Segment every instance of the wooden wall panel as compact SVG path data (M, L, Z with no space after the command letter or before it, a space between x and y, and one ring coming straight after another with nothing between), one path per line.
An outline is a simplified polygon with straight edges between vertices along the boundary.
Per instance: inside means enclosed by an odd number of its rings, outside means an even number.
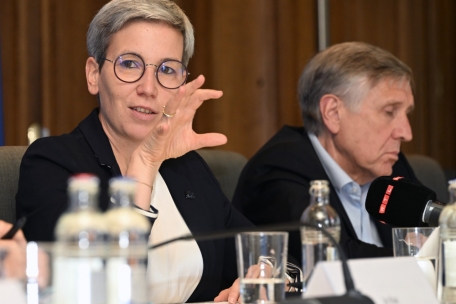
M199 132L217 131L228 135L229 143L219 149L235 150L250 158L283 124L302 125L296 95L297 81L304 66L317 50L316 21L316 0L175 0L187 13L195 27L196 39L196 52L189 66L192 79L202 73L208 79L204 87L224 90L224 96L219 100L206 102L198 112L194 122L195 129ZM69 132L98 102L87 92L84 69L86 57L85 36L89 22L97 11L108 0L85 0L71 1L49 0L1 0L0 21L4 90L6 141L8 145L26 144L26 129L33 122L41 122L54 135ZM334 0L330 2L330 42L335 43L353 40L365 41L387 49L412 67L416 81L416 109L410 118L414 132L414 141L403 146L406 153L421 153L433 156L447 168L456 168L455 113L456 49L456 1L450 0Z
M206 102L198 112L195 121L195 129L199 132L216 131L228 135L228 143L219 149L235 150L250 158L283 124L302 125L296 95L297 80L305 63L314 53L316 48L315 29L315 2L311 0L302 1L292 0L249 0L187 1L177 1L193 21L196 34L196 53L189 66L191 74L196 71L195 77L202 72L208 79L207 86L223 90L225 95L220 100Z
M2 45L2 57L3 77L4 107L5 137L6 143L14 145L19 144L25 144L28 125L35 121L41 121L40 109L41 105L40 62L41 51L40 44L40 37L39 33L41 16L39 2L28 0L19 0L4 2L0 11ZM20 134L23 136L16 136Z
M422 102L429 104L429 145L425 153L437 158L446 168L456 168L456 138L455 134L456 126L456 102L455 98L456 94L456 20L456 1L447 0L443 2L432 3L428 13L430 17L430 26L428 44L429 52L428 71L429 75L428 80L430 89L428 94Z
M5 116L6 144L11 145L27 145L27 129L30 124L37 122L49 129L51 135L66 133L72 130L77 124L96 104L95 98L88 93L85 81L84 66L87 55L85 48L85 35L89 23L95 13L106 1L85 0L73 1L43 0L3 0L2 5L1 15L2 61L3 65Z
M275 128L279 128L285 124L292 125L302 125L302 120L297 95L297 88L298 80L305 65L315 53L318 48L317 39L316 1L307 0L305 1L280 1L278 8L278 18L277 22L278 30L278 37L277 41L278 55L277 61L278 69L278 80L277 78L278 92L277 105L278 123Z
M98 10L106 1L83 0L71 1L47 0L51 2L50 10L54 12L50 17L48 49L52 52L53 62L46 66L48 70L47 74L55 78L48 84L47 88L51 95L43 111L47 114L44 125L51 129L51 134L58 134L70 132L97 104L96 98L88 93L85 77L85 64L87 57L85 38L89 23Z
M373 1L353 0L331 1L331 40L333 44L348 41L363 41L377 45L390 51L411 67L413 71L416 85L415 96L415 109L410 118L414 137L412 141L403 145L403 151L407 153L419 153L429 155L437 159L446 168L456 168L456 139L454 135L456 128L456 121L452 118L456 113L456 106L454 100L456 74L455 70L456 36L456 2L449 0L434 1L420 0L379 0Z

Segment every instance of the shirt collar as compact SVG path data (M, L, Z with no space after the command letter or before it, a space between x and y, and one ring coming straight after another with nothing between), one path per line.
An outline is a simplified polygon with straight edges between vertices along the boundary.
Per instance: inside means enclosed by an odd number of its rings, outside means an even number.
M102 127L99 117L99 108L95 108L84 120L80 122L78 126L94 153L95 156L100 164L100 165L109 167L114 175L121 175L120 169L113 153L109 140Z
M337 192L341 192L343 186L351 182L356 183L337 163L329 154L324 147L323 147L315 134L308 132L309 137L312 145L313 146L320 161L333 186Z

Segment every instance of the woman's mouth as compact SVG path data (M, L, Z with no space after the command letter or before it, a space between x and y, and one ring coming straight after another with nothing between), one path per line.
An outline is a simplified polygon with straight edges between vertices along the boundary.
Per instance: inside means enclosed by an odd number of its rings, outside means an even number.
M135 107L131 109L141 113L149 114L153 114L154 113L150 110L143 108L139 107Z

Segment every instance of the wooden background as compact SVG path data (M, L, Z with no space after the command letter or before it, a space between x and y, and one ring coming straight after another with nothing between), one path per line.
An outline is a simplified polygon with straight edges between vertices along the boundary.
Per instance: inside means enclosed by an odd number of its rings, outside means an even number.
M317 51L316 20L316 0L175 0L189 16L196 30L196 52L189 66L192 78L203 73L207 79L206 87L224 90L224 98L204 104L197 114L194 125L198 132L218 131L228 135L229 143L219 149L234 150L250 158L283 124L302 125L295 89L303 66ZM5 137L7 145L27 145L27 127L37 121L50 130L51 136L71 131L98 103L87 91L84 70L86 57L85 36L88 25L95 13L108 0L2 0L0 12L1 47L3 68ZM434 157L447 169L456 169L456 118L456 42L456 0L330 0L330 44L346 41L364 41L387 49L413 68L416 83L415 110L410 116L414 137L413 141L402 146L405 153L420 153Z

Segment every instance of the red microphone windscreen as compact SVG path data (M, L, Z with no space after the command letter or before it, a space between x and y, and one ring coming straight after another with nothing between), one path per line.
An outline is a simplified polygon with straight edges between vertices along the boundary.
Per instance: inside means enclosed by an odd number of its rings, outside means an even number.
M429 200L436 201L436 195L434 191L424 186L411 182L400 177L390 177L384 176L376 179L371 184L366 197L366 209L370 215L379 220L394 226L405 227L418 227L427 225L422 220L423 213L426 205Z

